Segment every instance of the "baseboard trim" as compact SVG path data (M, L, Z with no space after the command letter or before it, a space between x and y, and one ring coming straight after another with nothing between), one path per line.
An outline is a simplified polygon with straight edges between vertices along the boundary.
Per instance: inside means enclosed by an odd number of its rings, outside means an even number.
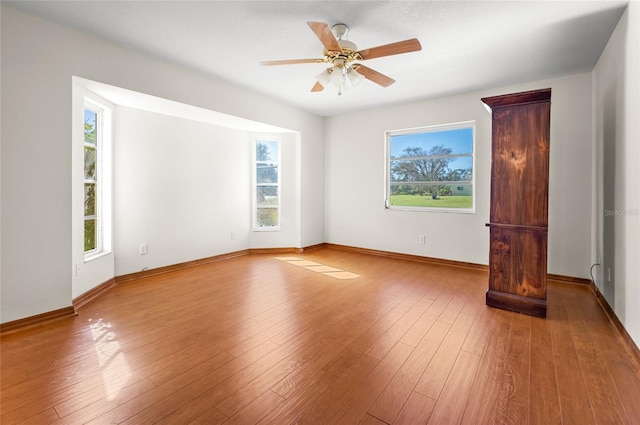
M116 286L116 281L115 277L104 282L84 293L73 299L72 303L75 309L78 310L110 289Z
M300 253L324 247L324 243L308 247L302 248L289 247L279 248L252 248L214 256L161 267L122 275L114 277L116 284L129 282L146 277L157 275L215 262L240 257L245 255L266 254Z
M4 336L5 335L43 325L52 322L76 316L77 314L73 306L67 307L20 319L13 321L0 324L0 334Z
M244 250L218 255L171 265L150 269L118 276L115 277L116 284L120 284L130 282L146 277L153 276L202 265L243 256L250 254L250 249Z
M589 279L567 276L563 275L551 274L547 275L548 280L552 280L556 282L572 284L586 285L590 285L591 281Z
M116 284L130 282L144 277L153 276L202 265L244 256L244 255L267 254L298 254L315 249L322 248L325 244L319 244L304 248L253 248L241 250L199 259L156 268L122 275L114 277Z
M448 266L484 271L488 271L488 265L451 260L400 253L364 248L329 243L325 243L324 247L332 249L378 256L389 258L421 262L430 264Z
M254 254L274 254L297 253L301 253L305 250L301 248L288 248L253 248L249 249L249 254L253 255Z
M318 248L322 247L350 252L354 252L391 258L422 262L431 264L448 266L483 271L489 271L488 265L475 263L464 262L460 261L421 256L410 254L399 253L358 247L328 243L313 246ZM555 274L548 274L548 279L561 283L581 284L588 285L592 282L588 279L575 277ZM307 252L307 247L303 252Z
M612 327L617 338L624 349L626 351L631 363L635 370L637 375L640 377L640 350L626 330L624 326L619 319L609 304L592 280L589 283L592 293L608 319L610 324Z
M320 243L318 244L317 244L309 246L302 248L302 252L307 252L312 251L323 248L327 247L327 244L325 243Z

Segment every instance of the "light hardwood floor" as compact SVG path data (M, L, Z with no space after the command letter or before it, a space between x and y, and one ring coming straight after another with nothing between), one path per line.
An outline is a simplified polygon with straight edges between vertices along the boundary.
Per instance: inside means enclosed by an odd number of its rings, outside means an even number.
M486 272L379 257L330 249L321 249L294 256L358 275L344 280L322 273L323 268L308 269L279 258L293 255L250 255L120 284L80 309L77 317L3 336L1 372L1 424L190 424L494 424L640 424L640 378L587 286L550 282L547 320L485 307Z

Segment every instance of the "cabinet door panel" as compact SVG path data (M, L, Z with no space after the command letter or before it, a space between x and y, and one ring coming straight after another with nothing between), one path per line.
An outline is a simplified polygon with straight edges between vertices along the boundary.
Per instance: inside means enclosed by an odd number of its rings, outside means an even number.
M501 228L492 226L490 232L490 264L489 289L531 298L546 299L547 233L543 231L525 230L514 228Z

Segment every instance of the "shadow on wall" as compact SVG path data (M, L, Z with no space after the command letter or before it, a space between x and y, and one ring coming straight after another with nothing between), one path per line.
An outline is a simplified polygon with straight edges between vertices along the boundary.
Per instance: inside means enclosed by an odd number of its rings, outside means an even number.
M603 251L602 266L602 293L612 308L613 308L621 319L623 315L619 309L624 307L615 305L615 291L616 239L616 224L617 218L616 211L616 152L617 136L616 132L617 102L618 93L615 85L611 85L605 95L603 108L603 208L602 247Z

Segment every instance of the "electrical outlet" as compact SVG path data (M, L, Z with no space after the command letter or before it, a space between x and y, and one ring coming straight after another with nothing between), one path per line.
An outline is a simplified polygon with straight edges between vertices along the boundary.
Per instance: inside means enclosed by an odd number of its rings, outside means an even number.
M80 276L81 272L81 268L80 264L76 264L75 267L75 274L76 276Z
M139 247L139 251L140 255L146 255L148 252L148 247L147 243L141 243Z
M236 236L236 232L235 231L231 231L231 240L235 240L237 235Z
M426 236L422 235L419 238L419 243L421 244L425 244L426 242Z
M607 267L607 282L610 283L611 281L611 268L609 267Z

